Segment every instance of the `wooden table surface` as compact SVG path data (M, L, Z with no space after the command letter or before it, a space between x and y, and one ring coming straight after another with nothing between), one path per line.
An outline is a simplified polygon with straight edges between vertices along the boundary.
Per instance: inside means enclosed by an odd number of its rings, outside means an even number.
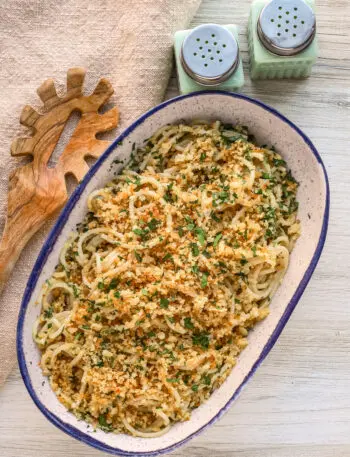
M320 55L311 78L301 81L269 81L251 82L248 75L247 62L247 44L245 32L250 4L250 0L204 0L194 20L193 25L209 22L239 24L241 45L247 82L242 92L266 102L279 110L304 130L318 148L328 170L331 187L331 213L328 238L320 263L303 297L278 342L258 372L228 413L214 426L172 455L190 457L350 457L350 165L350 0L317 0ZM0 392L0 457L98 457L104 454L76 441L58 430L45 419L33 404L16 369ZM169 86L168 97L179 94L174 76Z

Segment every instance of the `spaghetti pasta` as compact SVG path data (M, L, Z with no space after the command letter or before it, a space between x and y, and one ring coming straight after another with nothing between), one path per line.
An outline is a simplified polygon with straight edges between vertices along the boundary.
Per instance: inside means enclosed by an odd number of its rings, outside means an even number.
M249 330L268 315L270 301L288 268L289 256L301 229L297 216L297 184L280 155L271 148L257 146L251 141L246 128L223 125L219 121L165 126L154 134L137 153L121 175L101 189L94 191L88 199L88 214L63 248L54 274L44 285L38 300L42 311L33 328L33 337L42 352L41 366L59 400L77 416L104 430L126 433L142 437L155 437L167 432L174 422L189 420L192 410L205 401L225 380L237 362L237 357L248 343Z

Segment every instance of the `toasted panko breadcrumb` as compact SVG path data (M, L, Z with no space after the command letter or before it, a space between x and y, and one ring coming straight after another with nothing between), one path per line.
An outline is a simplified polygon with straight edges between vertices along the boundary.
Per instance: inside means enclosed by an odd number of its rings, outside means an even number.
M33 337L42 351L41 366L58 398L73 413L105 431L121 432L143 437L157 436L166 432L174 422L189 420L192 410L204 402L226 379L237 362L238 354L246 347L249 330L268 315L270 299L279 285L288 266L289 256L300 230L297 214L297 184L280 155L271 148L255 146L245 127L199 122L191 125L168 125L157 131L135 155L124 171L105 187L92 192L88 201L89 211L75 233L64 245L56 271L45 284L39 299L42 309L33 331Z

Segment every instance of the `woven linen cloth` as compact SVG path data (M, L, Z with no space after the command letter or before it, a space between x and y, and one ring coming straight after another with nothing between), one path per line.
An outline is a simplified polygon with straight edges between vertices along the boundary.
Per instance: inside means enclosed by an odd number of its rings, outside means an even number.
M18 164L18 159L10 158L10 147L12 140L23 132L19 125L19 116L25 103L37 108L41 105L35 91L46 78L53 77L58 84L58 91L64 87L66 80L66 73L69 68L79 66L86 68L85 93L92 91L99 79L104 76L110 80L116 92L111 100L120 109L120 125L118 130L124 129L132 120L162 100L171 71L173 34L177 30L186 27L200 4L200 0L97 0L86 2L79 0L8 0L2 4L0 22L0 226L2 232L6 214L8 175ZM4 291L0 297L0 385L4 382L15 362L15 340L18 311L28 277L53 221L51 221L32 239L23 252ZM119 132L114 132L111 138Z

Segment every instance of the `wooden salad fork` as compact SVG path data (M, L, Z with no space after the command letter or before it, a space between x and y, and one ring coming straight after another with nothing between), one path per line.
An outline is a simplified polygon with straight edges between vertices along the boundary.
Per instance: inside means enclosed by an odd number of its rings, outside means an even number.
M30 106L24 106L19 123L32 129L33 133L31 137L14 139L11 148L11 156L32 156L31 162L18 168L10 175L9 182L7 217L0 245L0 293L4 287L25 245L47 220L63 207L68 197L65 176L70 173L80 182L89 168L84 158L89 157L98 158L106 149L111 142L95 138L97 133L109 131L118 125L119 117L118 108L114 107L102 114L98 112L114 92L109 80L101 79L91 95L83 95L83 84L86 70L79 68L71 68L67 74L67 91L63 97L58 97L53 79L46 80L39 88L37 92L44 105L44 113L40 114ZM53 168L48 167L49 160L58 142L70 115L75 111L81 112L81 118L67 145Z

